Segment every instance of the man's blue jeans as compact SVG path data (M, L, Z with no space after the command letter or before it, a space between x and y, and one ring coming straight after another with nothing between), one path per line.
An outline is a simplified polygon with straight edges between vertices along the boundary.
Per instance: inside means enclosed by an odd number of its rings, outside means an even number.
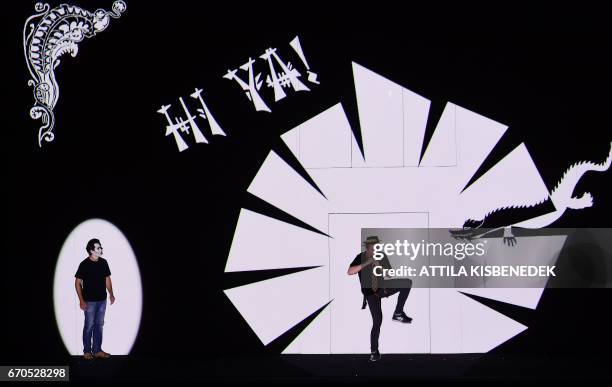
M101 301L86 301L87 306L84 312L85 318L83 333L83 337L84 353L96 353L102 351L101 347L102 343L104 319L106 307L106 300ZM93 337L93 352L92 349L92 335Z

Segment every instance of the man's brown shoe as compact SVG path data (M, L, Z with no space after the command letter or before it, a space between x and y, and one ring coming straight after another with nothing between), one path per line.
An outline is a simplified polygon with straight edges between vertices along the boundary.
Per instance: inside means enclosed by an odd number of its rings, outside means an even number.
M110 354L103 351L101 351L94 354L94 356L95 358L106 359L110 358Z
M93 360L94 358L92 354L88 352L86 353L84 353L84 359L87 360Z

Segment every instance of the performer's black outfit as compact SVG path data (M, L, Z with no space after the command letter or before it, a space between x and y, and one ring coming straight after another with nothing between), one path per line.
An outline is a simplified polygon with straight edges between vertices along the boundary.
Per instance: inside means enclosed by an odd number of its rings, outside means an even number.
M364 300L362 306L363 310L368 303L373 320L373 324L370 337L372 353L378 352L378 344L383 315L381 307L381 299L392 295L399 292L393 320L401 322L410 322L412 319L406 316L403 311L406 302L411 289L412 280L408 279L398 279L384 280L382 276L373 280L373 270L376 265L373 264L364 268L358 273L361 285L361 290L364 296ZM356 266L366 262L365 252L357 255L349 266ZM379 262L383 268L388 269L392 268L386 254ZM377 285L377 289L373 289L373 284Z

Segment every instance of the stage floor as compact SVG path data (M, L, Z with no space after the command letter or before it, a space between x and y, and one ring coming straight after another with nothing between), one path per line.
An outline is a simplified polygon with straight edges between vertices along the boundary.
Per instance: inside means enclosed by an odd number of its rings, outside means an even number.
M378 363L369 363L367 355L273 355L211 357L204 354L199 358L167 358L135 356L115 356L106 360L86 361L76 355L70 358L70 381L196 381L203 380L237 382L260 381L363 381L386 380L452 381L525 381L556 380L561 381L612 380L612 373L608 357L583 355L571 356L533 356L477 354L442 355L384 355Z

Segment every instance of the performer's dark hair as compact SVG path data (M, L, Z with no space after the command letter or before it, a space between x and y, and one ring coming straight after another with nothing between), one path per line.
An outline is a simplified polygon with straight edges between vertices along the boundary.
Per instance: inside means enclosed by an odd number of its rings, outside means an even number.
M94 238L94 239L89 240L86 246L86 250L89 255L90 253L90 252L94 250L95 246L94 248L95 243L101 244L100 243L99 239Z

